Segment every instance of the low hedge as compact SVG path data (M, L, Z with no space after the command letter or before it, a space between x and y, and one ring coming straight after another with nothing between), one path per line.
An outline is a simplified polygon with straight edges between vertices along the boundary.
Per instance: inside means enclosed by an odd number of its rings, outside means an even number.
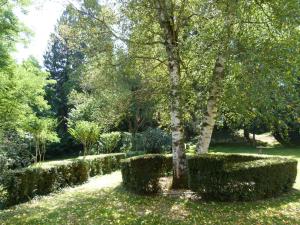
M116 154L112 154L93 156L80 157L76 159L60 161L56 163L45 163L34 167L30 167L18 170L12 170L7 172L2 179L2 193L1 197L5 199L5 205L8 206L27 201L37 195L43 195L48 194L54 191L67 186L71 186L84 183L91 176L106 174L116 170L120 168L120 160L125 158L125 154L121 153Z
M121 169L123 181L123 185L124 185L126 189L133 191L140 194L149 194L156 193L160 189L159 184L159 178L163 176L172 170L172 155L153 154L144 155L133 157L121 161Z
M278 157L250 155L224 154L208 154L206 155L190 157L188 161L189 175L189 185L190 189L200 194L203 199L223 201L247 201L260 199L277 196L291 189L295 181L297 173L297 160Z
M290 190L295 182L297 171L297 160L271 156L231 154L206 154L198 156L188 156L189 184L189 188L193 191L198 193L202 198L207 200L230 201L247 201L261 199L269 197L274 197ZM159 178L172 171L172 155L153 154L133 157L121 161L121 168L123 180L123 184L125 188L139 194L147 194L156 193L160 189L159 184Z

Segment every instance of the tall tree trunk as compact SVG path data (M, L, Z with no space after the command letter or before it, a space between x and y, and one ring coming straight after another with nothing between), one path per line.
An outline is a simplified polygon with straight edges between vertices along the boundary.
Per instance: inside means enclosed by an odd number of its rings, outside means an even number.
M211 88L210 88L206 111L203 118L200 130L200 134L197 146L197 150L198 154L200 154L207 153L209 147L214 126L218 108L218 103L222 90L225 72L225 57L220 54L217 58L216 60L212 78Z
M171 109L170 114L171 118L172 140L173 166L173 188L179 188L186 187L187 179L187 166L186 157L184 149L184 144L182 128L181 119L180 92L180 61L178 43L178 31L175 27L175 21L172 9L170 5L171 3L165 0L155 0L155 4L157 11L160 25L164 32L164 36L165 46L168 58L168 67L171 85Z
M199 140L197 146L197 154L207 153L209 147L217 113L218 109L218 103L223 87L224 80L225 76L225 64L228 57L229 51L229 44L233 30L232 30L235 18L236 8L235 10L236 4L233 2L229 1L227 2L225 23L224 24L226 32L221 40L221 44L220 49L218 56L216 60L211 83L211 88L210 88L206 111L204 115L200 129L200 133Z

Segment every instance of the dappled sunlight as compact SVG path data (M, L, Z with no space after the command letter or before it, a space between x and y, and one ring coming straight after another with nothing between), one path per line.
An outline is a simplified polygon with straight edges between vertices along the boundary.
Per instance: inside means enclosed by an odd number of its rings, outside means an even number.
M299 190L292 193L286 194L278 198L263 201L226 203L206 202L196 199L175 197L175 195L161 195L143 196L134 194L123 189L121 182L121 173L118 171L111 174L92 178L85 184L71 188L65 188L61 192L42 197L37 198L27 203L22 204L0 212L0 224L95 224L177 224L239 224L277 224L281 221L286 221L286 224L297 224L299 222L300 194Z
M274 1L159 0L0 0L0 225L83 225L88 224L165 225L263 225L300 224L300 31L299 27L300 0ZM36 39L42 31L44 40Z
M106 175L102 176L98 176L90 178L89 181L82 185L74 188L69 188L64 191L66 192L81 192L85 193L88 192L93 192L98 191L105 188L114 188L121 184L122 180L120 171L119 171Z

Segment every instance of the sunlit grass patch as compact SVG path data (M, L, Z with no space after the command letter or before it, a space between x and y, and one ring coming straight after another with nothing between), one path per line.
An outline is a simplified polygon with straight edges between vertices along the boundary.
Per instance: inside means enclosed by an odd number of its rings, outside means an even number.
M210 202L206 202L173 196L143 196L134 194L124 190L121 184L122 181L120 172L115 172L109 175L93 177L86 184L72 188L65 188L61 192L38 198L27 203L16 206L6 210L0 211L0 224L28 224L32 225L71 224L143 224L151 224L155 225L160 224L226 224L230 225L235 224L267 224L271 225L276 224L300 224L300 190L295 190L290 193L277 198L253 202L236 202L230 203ZM270 151L270 154L290 155L297 158L298 150L287 149L286 153L283 149L275 149ZM224 148L214 148L214 151L229 152L240 152L251 153L252 149L243 148L231 150Z

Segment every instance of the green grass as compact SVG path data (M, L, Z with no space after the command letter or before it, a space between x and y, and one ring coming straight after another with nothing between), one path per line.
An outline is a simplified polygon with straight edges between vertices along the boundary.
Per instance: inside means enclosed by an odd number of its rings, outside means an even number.
M112 174L93 178L86 184L72 188L67 188L60 192L25 203L6 210L0 211L0 224L92 224L250 224L300 224L300 189L299 176L294 191L290 193L277 198L254 202L243 203L239 202L235 203L228 203L206 202L168 196L141 196L130 193L123 189L121 185L121 176L119 171ZM300 161L300 149L282 149L278 148L265 150L265 153L294 157ZM242 153L257 153L257 150L249 147L214 147L212 151Z

